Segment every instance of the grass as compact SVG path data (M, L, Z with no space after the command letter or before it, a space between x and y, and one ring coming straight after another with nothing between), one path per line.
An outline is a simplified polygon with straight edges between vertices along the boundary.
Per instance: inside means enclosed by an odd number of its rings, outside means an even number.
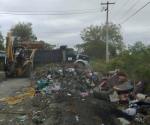
M108 66L104 60L99 59L95 59L90 62L90 63L94 71L104 73L105 74L108 70Z

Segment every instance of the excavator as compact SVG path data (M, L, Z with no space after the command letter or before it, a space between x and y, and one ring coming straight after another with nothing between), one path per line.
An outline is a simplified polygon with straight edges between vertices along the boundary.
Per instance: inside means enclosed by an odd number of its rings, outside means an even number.
M7 35L6 40L6 61L5 68L6 76L9 77L30 77L32 71L34 66L33 67L34 55L37 49L39 49L43 48L43 45L39 43L29 42L21 42L14 46L13 39L11 32L10 31Z

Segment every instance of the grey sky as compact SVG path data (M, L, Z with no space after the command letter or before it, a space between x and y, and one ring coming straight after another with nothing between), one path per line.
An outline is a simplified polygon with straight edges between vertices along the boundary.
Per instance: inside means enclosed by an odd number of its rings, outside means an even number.
M0 29L5 36L12 26L19 22L31 22L33 25L33 31L37 36L39 40L44 40L53 44L60 45L66 44L69 46L73 46L78 43L81 43L82 41L80 37L80 31L84 28L90 25L99 25L105 22L105 12L101 12L102 8L100 5L101 2L106 2L106 0L12 0L0 0L0 13L6 12L17 11L61 11L56 13L71 12L92 11L93 13L78 14L70 15L18 15L0 14L0 24L1 28ZM150 10L150 4L135 16L122 25L122 33L126 44L131 44L136 41L140 40L148 44L150 39L150 24L149 26L150 18L149 14ZM111 12L110 13L110 20L115 23L119 24L147 2L150 0L109 0L112 2L116 2L116 4L110 7ZM80 11L74 11L76 10L82 10Z

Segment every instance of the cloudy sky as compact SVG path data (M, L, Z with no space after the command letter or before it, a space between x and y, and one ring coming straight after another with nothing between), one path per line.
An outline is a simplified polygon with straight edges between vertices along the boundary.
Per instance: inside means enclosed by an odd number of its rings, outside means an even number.
M10 29L14 25L19 22L31 22L33 25L33 31L37 36L39 40L44 40L53 44L56 44L57 46L65 44L69 46L74 46L74 45L82 42L80 35L80 31L84 28L91 25L100 25L105 23L105 19L106 15L105 11L102 11L103 7L99 4L102 2L106 2L106 0L12 0L0 0L0 29L2 33L6 36L6 34ZM145 42L146 44L150 44L150 24L149 26L150 18L149 14L150 10L150 4L133 17L126 21L125 23L121 24L123 22L130 16L135 13L138 9L145 5L149 0L108 0L111 2L115 2L116 4L110 6L110 21L117 24L120 24L122 28L121 31L123 35L126 44L131 44L135 42L140 40Z

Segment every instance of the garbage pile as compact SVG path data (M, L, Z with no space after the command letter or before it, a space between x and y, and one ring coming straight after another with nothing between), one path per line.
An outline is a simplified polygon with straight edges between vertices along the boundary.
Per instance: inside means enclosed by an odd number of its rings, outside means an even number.
M38 113L34 113L34 115L32 118L32 122L35 124L42 124L49 125L47 124L58 125L68 125L72 124L76 125L79 124L84 124L89 125L94 124L96 125L103 124L103 122L96 112L95 113L96 109L91 108L93 102L94 102L98 103L91 97L92 95L92 90L98 82L99 81L97 73L93 73L88 70L82 72L76 71L77 70L71 67L68 68L64 67L56 67L52 68L48 68L44 75L42 71L42 77L38 77L38 79L36 79L35 88L35 92L36 90L35 96L32 100L33 106L37 107L36 112L38 111ZM102 108L105 104L101 104L103 105ZM91 119L88 118L91 117Z
M130 125L131 124L140 124L149 125L150 123L150 118L149 120L150 114L150 96L143 94L144 92L144 82L140 81L136 83L129 80L128 79L126 74L117 70L106 75L108 76L103 78L102 79L99 84L95 89L94 94L95 97L100 99L103 100L117 104L118 109L127 115L120 119L121 118L118 118L120 121L125 122Z
M58 106L56 110L59 110L59 114L61 125L68 125L73 123L76 124L84 124L88 125L95 124L113 125L130 124L149 124L150 120L147 119L150 117L150 97L141 93L144 90L142 89L144 85L140 80L136 85L129 81L126 74L117 70L112 73L107 74L105 77L100 77L98 73L88 69L83 70L79 72L79 70L72 67L61 67L55 67L47 69L45 73L41 77L36 80L36 96L43 95L47 96L51 98L50 100L55 102L55 106ZM70 107L67 111L67 113L69 109L69 115L66 116L66 109L67 109L69 104L69 108ZM63 109L59 106L63 104ZM92 117L94 120L88 120ZM97 122L94 118L95 118L99 121ZM52 102L49 104L53 104ZM65 122L65 118L67 121Z
M58 66L46 66L42 68L35 70L32 76L32 80L34 81L34 96L30 99L19 105L23 107L23 108L18 116L13 119L11 123L14 122L14 125L51 125L150 125L150 96L143 94L143 90L144 84L140 81L136 84L129 80L128 79L126 74L117 70L108 74L104 76L98 75L100 74L89 69L80 70L75 67L62 66ZM0 124L8 124L10 123L2 123L0 120Z

